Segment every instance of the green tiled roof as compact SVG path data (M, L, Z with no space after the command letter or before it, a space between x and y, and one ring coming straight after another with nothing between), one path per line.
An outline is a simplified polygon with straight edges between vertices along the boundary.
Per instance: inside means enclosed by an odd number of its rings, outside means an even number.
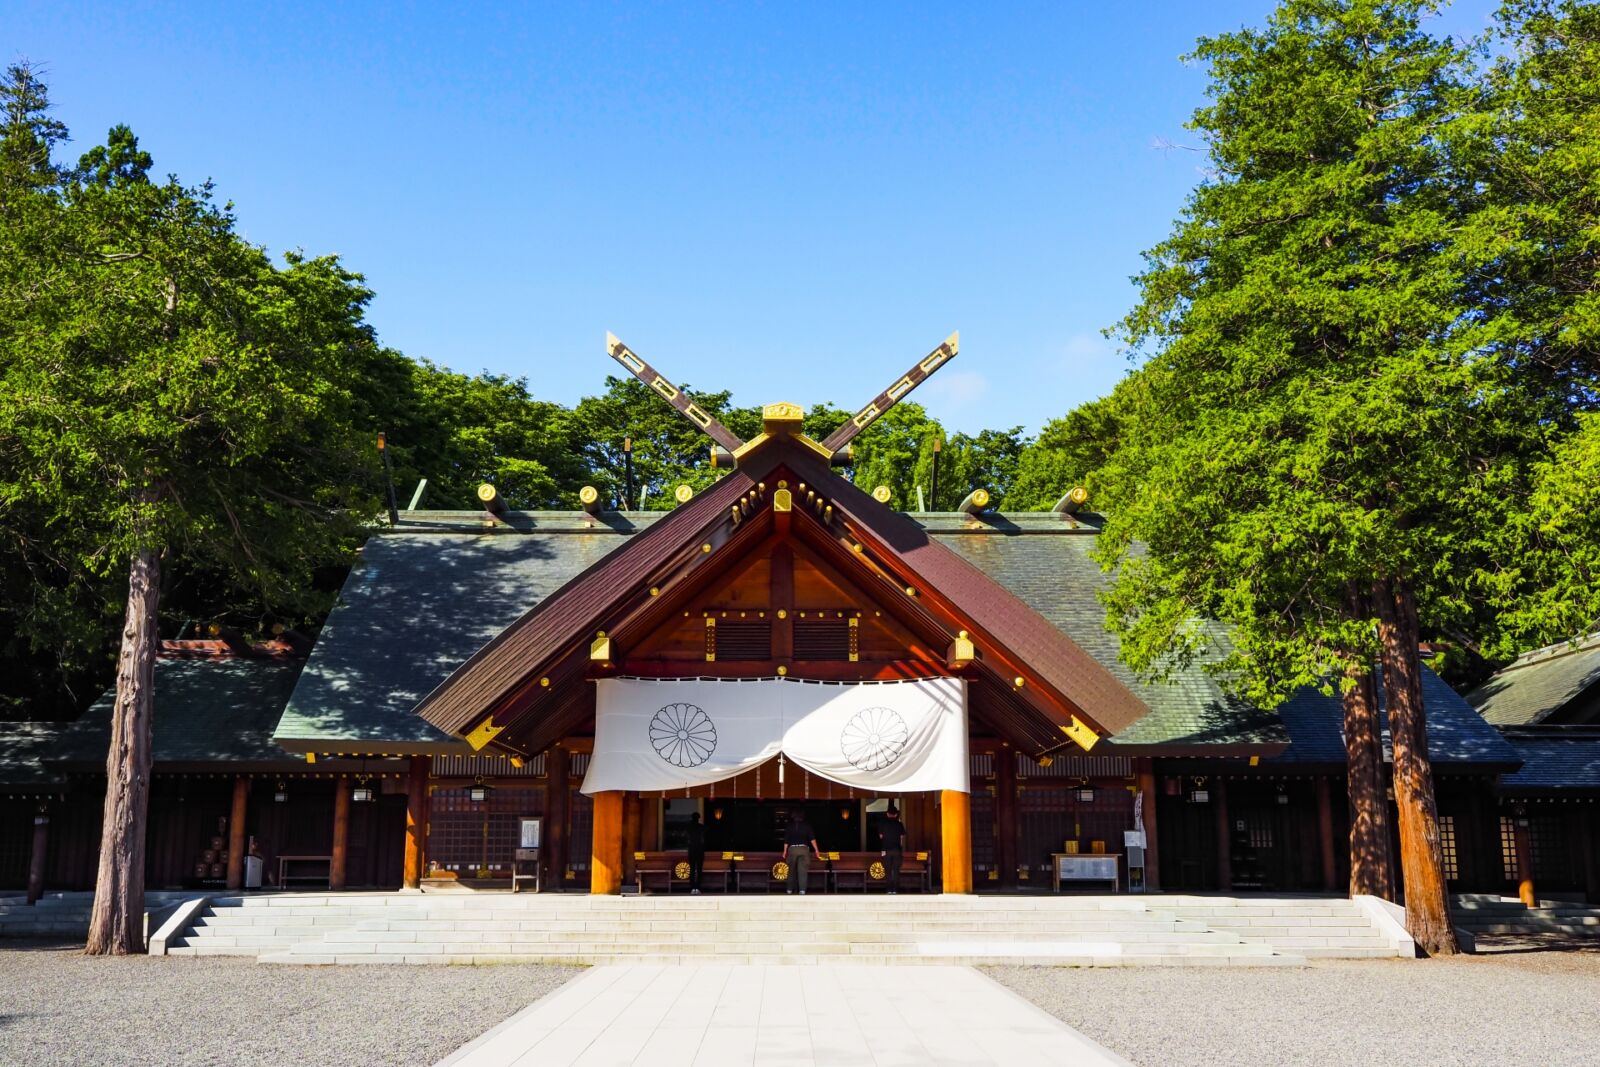
M52 784L61 780L61 773L53 767L46 765L46 760L59 743L59 737L66 724L54 723L0 722L0 787L24 787Z
M1105 629L1105 611L1098 597L1109 581L1090 554L1096 542L1094 527L1082 524L1075 530L1055 514L1019 514L1006 516L1003 526L992 526L980 521L950 522L950 517L914 516L937 538L1001 583L1088 652L1145 702L1151 713L1113 738L1116 745L1283 745L1290 739L1281 719L1229 697L1198 664L1181 671L1169 683L1144 683L1118 659L1119 640Z
M152 727L153 761L159 766L226 762L232 764L284 764L291 759L272 739L273 729L303 664L288 658L159 658L155 665L155 704ZM73 723L0 723L0 784L17 785L60 780L64 771L102 769L108 750L114 691L107 691Z
M1265 758L1296 762L1341 763L1345 760L1340 702L1313 689L1301 690L1274 712L1265 712L1227 695L1199 662L1164 682L1144 683L1119 660L1119 640L1105 629L1105 612L1099 595L1110 582L1092 556L1098 518L1084 515L1078 528L1053 514L1017 514L994 522L955 516L914 516L936 537L1002 583L1091 654L1145 702L1151 712L1109 740L1112 747L1160 745L1170 749L1228 745L1238 749L1289 744L1283 752ZM1515 766L1517 754L1442 680L1424 667L1424 693L1431 759L1441 764Z
M1502 791L1508 793L1574 790L1600 792L1600 729L1584 726L1550 726L1508 731L1507 738L1524 762L1520 769L1502 778Z
M318 638L310 660L277 726L276 738L294 751L331 751L344 741L353 752L392 742L396 750L419 746L431 749L465 747L411 712L413 708L471 655L535 605L664 513L608 514L593 520L580 513L515 513L508 525L490 524L473 512L404 513L399 528L377 532L366 544Z
M1527 653L1467 695L1467 699L1487 721L1499 726L1525 725L1560 719L1562 710L1584 698L1600 704L1600 633L1572 642L1565 642Z

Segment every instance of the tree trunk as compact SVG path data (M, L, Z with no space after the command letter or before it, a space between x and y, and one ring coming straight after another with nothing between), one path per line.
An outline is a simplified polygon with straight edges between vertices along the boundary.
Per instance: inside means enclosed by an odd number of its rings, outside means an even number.
M86 947L88 954L128 954L144 952L144 880L146 827L152 754L151 729L154 689L154 665L158 640L157 613L160 593L161 561L155 550L137 552L130 563L128 599L117 674L107 766L107 779L97 882Z
M1387 805L1385 795L1376 680L1371 671L1353 665L1349 671L1355 684L1342 696L1345 745L1347 750L1350 866L1349 895L1371 895L1393 900L1395 896L1389 840Z
M1373 596L1378 613L1386 704L1394 756L1394 783L1399 820L1404 896L1408 930L1420 947L1430 955L1452 955L1459 952L1450 914L1427 739L1420 658L1418 652L1420 633L1414 594L1403 580L1376 582Z

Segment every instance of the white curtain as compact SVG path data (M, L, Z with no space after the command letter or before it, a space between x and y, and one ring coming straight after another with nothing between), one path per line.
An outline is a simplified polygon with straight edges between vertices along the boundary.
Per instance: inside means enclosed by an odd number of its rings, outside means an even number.
M731 778L782 753L800 767L826 779L865 790L891 792L969 789L965 684L960 678L940 678L888 683L821 683L781 678L746 680L672 680L617 678L597 681L595 748L581 790L586 793L620 789L652 791L691 787Z

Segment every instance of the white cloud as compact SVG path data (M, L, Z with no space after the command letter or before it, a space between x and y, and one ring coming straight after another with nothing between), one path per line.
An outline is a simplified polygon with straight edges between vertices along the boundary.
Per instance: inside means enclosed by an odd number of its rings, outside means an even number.
M920 398L928 408L943 411L958 411L976 406L986 397L990 390L990 382L986 376L978 372L946 370L933 377L919 390L923 394Z
M1062 348L1063 358L1062 363L1065 368L1080 368L1087 365L1102 365L1115 357L1115 348L1111 342L1099 333L1080 333L1069 336Z

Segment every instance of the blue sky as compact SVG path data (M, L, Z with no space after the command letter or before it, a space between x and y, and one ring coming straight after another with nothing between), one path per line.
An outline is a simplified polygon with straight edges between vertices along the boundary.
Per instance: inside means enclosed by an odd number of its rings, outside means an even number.
M1182 125L1202 97L1205 74L1178 61L1196 37L1263 20L1267 0L1150 3L746 5L505 5L498 13L440 4L101 5L0 0L0 51L46 66L59 116L73 128L73 157L119 121L133 126L158 166L192 182L212 177L249 238L270 248L338 253L378 291L370 315L385 343L458 369L526 375L538 395L568 403L602 388L608 328L670 376L698 388L731 388L737 402L863 403L952 331L962 330L962 355L916 395L952 429L1039 425L1112 388L1128 363L1099 332L1129 308L1140 252L1164 235L1203 163L1197 153L1158 144L1196 145ZM1438 23L1448 33L1476 33L1494 6L1491 0L1461 0Z

